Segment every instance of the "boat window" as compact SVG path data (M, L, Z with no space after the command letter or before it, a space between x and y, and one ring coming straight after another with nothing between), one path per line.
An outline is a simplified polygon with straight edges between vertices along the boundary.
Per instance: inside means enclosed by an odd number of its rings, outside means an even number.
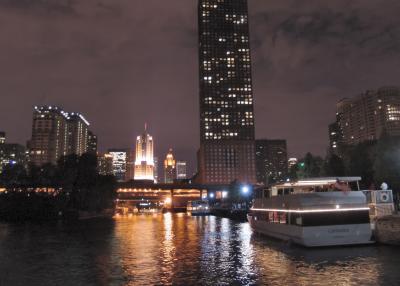
M282 196L284 193L284 189L278 189L278 194L277 192L278 196Z
M266 189L268 190L264 190L264 197L266 198L270 198L271 196L271 190L270 190Z
M303 226L312 226L335 225L361 224L370 223L369 216L369 210L363 210L361 211L353 211L339 212L317 213L305 213L301 214L301 221ZM297 223L297 217L296 220Z
M290 188L286 188L285 190L284 188L284 195L288 195L292 193L293 191L294 190Z
M301 214L297 213L290 213L289 216L290 224L293 225L302 226L302 219Z
M287 222L287 213L283 212L282 211L279 215L279 223L284 224L288 223Z

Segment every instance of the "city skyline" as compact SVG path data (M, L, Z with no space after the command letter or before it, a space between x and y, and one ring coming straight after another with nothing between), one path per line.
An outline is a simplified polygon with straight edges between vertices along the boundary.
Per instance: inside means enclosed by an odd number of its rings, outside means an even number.
M31 41L20 42L19 37L5 37L4 47L8 52L0 71L7 84L1 87L2 105L0 115L1 129L7 132L10 141L24 144L30 136L30 116L33 105L53 104L83 113L92 120L94 133L98 135L100 150L130 146L146 120L154 128L153 133L158 143L157 155L165 154L171 145L178 156L188 161L192 171L196 161L195 155L198 145L197 38L196 1L176 1L172 3L149 2L145 4L134 1L103 1L101 5L70 3L57 1L33 5L28 3L17 5L1 3L2 11L7 20L1 29L6 35L16 33ZM283 138L288 140L288 151L291 156L301 157L307 151L323 155L329 144L326 126L334 120L336 102L343 97L355 96L363 91L389 85L398 85L396 75L399 70L399 40L396 36L398 20L394 12L399 4L393 1L386 1L387 5L366 1L354 1L345 9L345 1L320 4L308 1L300 7L293 0L275 4L271 1L249 0L255 102L256 138ZM156 19L142 18L140 14L147 15L153 8L168 11ZM290 115L289 119L282 118L279 124L267 124L282 116L282 110ZM159 79L161 90L150 83ZM122 25L125 21L144 25ZM307 136L313 131L313 141ZM172 111L176 116L165 116ZM295 133L291 127L296 122ZM17 85L22 79L24 86ZM170 111L165 114L166 105Z

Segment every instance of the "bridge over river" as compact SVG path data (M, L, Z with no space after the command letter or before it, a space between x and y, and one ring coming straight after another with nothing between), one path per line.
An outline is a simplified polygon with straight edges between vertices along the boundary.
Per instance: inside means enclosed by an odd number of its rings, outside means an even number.
M193 200L206 199L210 196L218 198L224 190L229 190L229 185L207 185L183 183L165 184L155 184L149 181L129 181L131 182L120 183L117 191L118 195L117 200L117 210L123 213L133 212L136 209L141 207L148 208L153 207L162 209L166 209L174 211L186 210L187 202Z

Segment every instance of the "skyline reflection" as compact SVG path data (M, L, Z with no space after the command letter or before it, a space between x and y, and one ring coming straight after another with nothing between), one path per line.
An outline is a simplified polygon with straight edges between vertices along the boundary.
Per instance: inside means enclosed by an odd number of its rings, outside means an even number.
M0 224L0 285L65 285L67 280L67 285L242 285L398 285L400 274L397 269L400 262L399 249L394 247L378 246L345 247L310 249L289 245L253 233L248 223L242 223L212 216L192 217L185 214L162 214L157 215L136 215L129 217L121 217L109 223L100 222L87 222L74 225L31 225L21 226Z

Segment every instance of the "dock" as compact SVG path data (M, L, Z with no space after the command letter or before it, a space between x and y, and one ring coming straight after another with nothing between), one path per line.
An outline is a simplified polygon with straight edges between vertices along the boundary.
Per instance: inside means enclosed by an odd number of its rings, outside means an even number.
M400 214L395 214L397 215L391 215L378 218L375 223L375 237L377 242L385 244L394 245L400 245Z

